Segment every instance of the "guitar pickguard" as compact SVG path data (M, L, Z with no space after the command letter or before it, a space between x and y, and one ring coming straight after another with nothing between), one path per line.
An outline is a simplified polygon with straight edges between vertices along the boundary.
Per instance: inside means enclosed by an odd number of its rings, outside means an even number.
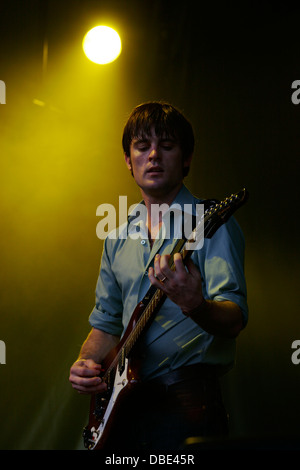
M94 425L90 429L84 428L84 443L85 447L92 451L95 448L102 437L109 419L112 411L118 398L120 393L124 390L128 383L128 359L126 358L124 363L124 367L122 367L121 372L119 368L117 368L114 383L112 392L106 408L103 417L99 418L100 422L98 427Z

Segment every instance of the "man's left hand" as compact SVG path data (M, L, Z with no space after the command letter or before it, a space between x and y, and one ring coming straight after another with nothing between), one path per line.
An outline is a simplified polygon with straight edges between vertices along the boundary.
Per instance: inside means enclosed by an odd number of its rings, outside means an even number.
M189 311L195 309L202 303L203 299L201 277L200 272L191 259L188 259L185 266L180 252L179 253L174 254L174 260L175 270L171 270L169 266L170 255L156 255L154 261L154 268L149 268L148 276L151 283L156 287L160 289L175 303L184 311Z

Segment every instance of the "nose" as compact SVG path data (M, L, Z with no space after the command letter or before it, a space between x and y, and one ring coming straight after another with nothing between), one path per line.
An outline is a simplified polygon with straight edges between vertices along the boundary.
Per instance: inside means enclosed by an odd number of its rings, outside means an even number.
M159 158L159 154L157 146L152 146L149 154L149 158L150 162L151 160L155 160Z

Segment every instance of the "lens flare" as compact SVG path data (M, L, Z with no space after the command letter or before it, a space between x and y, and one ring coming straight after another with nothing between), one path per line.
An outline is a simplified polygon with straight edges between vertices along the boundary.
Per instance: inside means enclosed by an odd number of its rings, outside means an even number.
M112 62L117 59L121 52L122 48L121 40L119 34L115 30L110 27L106 26L97 26L92 29L84 36L83 43L83 49L85 54L89 60L98 64L106 64Z

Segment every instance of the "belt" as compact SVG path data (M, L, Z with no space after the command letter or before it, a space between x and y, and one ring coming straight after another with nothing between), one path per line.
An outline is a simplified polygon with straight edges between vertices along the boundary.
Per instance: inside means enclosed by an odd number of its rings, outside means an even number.
M175 370L144 382L144 384L153 385L163 385L170 386L184 381L191 380L215 380L222 375L223 368L219 366L215 365L205 364L195 364L191 365L188 365Z

